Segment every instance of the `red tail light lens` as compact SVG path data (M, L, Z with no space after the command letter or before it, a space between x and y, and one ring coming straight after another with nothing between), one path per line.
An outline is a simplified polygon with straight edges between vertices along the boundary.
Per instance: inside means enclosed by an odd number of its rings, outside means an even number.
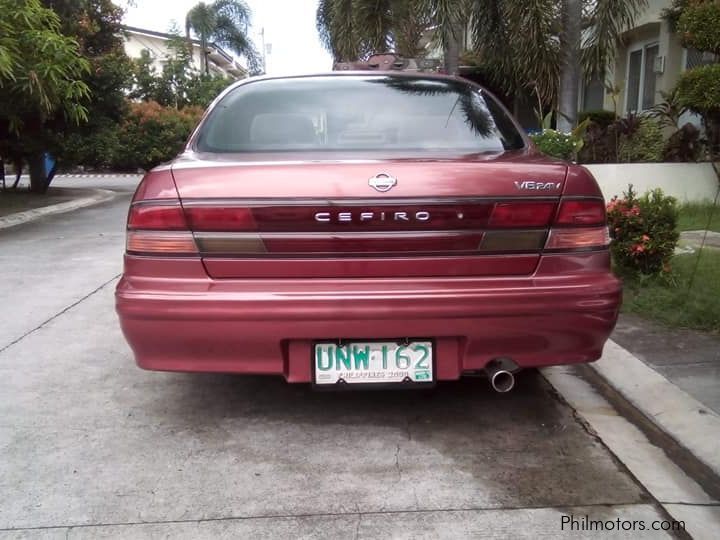
M196 231L223 231L227 232L250 231L256 231L257 227L251 209L239 207L214 207L210 206L202 207L194 207L190 206L185 208L185 212L187 216L191 230Z
M580 226L597 225L601 225L606 223L606 213L604 201L597 199L589 200L566 200L562 202L555 222L556 225Z
M507 203L496 203L489 221L489 226L495 228L536 227L548 226L556 206L555 202L507 202Z
M193 235L188 228L182 208L179 201L153 201L132 204L128 217L126 247L127 252L138 255L160 255L171 256L196 255L198 251Z
M547 239L545 250L576 250L606 248L610 243L609 231L606 225L606 212L603 200L595 198L589 199L576 199L562 200L556 217Z
M128 218L128 229L135 230L187 230L186 222L179 202L167 204L135 204L131 206Z

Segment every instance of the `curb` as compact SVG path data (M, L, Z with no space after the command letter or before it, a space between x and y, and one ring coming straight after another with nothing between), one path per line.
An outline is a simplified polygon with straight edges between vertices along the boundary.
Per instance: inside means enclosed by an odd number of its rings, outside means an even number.
M101 189L92 189L93 195L77 199L43 207L15 213L0 217L0 230L6 229L27 223L47 216L65 213L84 208L112 200L117 194L113 191Z
M624 401L630 413L640 423L649 424L648 428L658 433L674 446L669 452L680 459L689 473L717 495L720 484L720 415L697 400L610 339L606 344L601 360L586 365L587 370L607 386L608 393L616 393L615 398L608 396L613 403Z
M711 231L699 230L693 231L684 231L680 233L680 241L693 247L694 248L699 248L701 243L704 242L706 247L715 248L720 248L720 233Z
M54 175L54 179L71 178L141 178L146 173L63 173ZM27 174L23 174L20 179L29 178Z
M572 408L577 419L591 436L607 448L619 468L631 476L649 495L653 501L665 514L665 518L683 522L684 531L672 536L679 538L715 539L720 522L720 497L712 493L701 483L690 474L668 449L669 445L650 436L646 432L647 422L639 424L634 414L629 414L625 407L620 407L617 402L623 400L613 388L598 388L607 385L594 371L585 365L577 366L555 366L541 369L541 374L557 393L560 400Z
M135 177L140 178L146 173L95 173L97 174L89 173L69 173L67 174L59 174L54 177L57 178L126 178Z

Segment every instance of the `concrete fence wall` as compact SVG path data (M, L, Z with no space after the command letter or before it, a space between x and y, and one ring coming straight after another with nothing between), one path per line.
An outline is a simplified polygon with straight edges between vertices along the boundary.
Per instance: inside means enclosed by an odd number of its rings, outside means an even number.
M635 191L640 195L650 190L661 188L665 194L675 197L681 202L701 202L715 199L718 188L718 180L711 163L635 163L631 164L596 164L586 165L597 180L607 201L614 196L622 196L623 191L627 191L628 184L632 184Z

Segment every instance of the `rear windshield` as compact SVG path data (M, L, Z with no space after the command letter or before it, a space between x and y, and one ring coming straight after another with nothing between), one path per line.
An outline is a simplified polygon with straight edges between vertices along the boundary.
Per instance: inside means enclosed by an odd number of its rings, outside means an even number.
M264 80L242 85L229 93L216 105L201 127L194 147L201 152L222 153L342 150L386 150L494 152L523 148L523 140L512 122L491 96L472 86L461 82L419 77L379 76L339 76L333 76Z

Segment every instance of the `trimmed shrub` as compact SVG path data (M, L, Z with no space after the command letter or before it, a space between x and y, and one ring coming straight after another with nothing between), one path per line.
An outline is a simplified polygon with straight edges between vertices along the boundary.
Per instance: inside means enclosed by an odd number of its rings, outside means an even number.
M678 94L678 99L682 105L693 111L702 115L709 113L720 111L720 64L712 64L694 68L683 73L679 79L677 88Z
M199 107L186 107L180 110L162 106L153 101L149 102L131 103L129 113L120 126L119 135L119 143L122 150L113 166L119 169L134 169L141 168L147 170L159 164L173 159L182 149L192 131L202 117L203 109Z
M698 2L683 7L677 23L677 31L680 36L681 42L684 47L720 54L720 2L716 1Z
M616 269L622 274L633 276L661 274L670 270L669 262L672 257L679 238L679 233L677 229L678 215L677 200L672 197L665 196L659 188L638 198L631 185L622 198L614 197L607 205L608 223L612 239L611 250Z
M712 157L720 154L720 64L713 64L690 69L682 74L677 84L678 99L682 105L702 116L708 141L708 149Z
M540 133L534 134L530 136L533 141L540 151L550 156L566 160L574 159L575 154L580 148L582 144L582 140L570 134L561 132L551 129L547 129Z
M661 127L657 121L651 118L644 117L639 119L639 125L626 133L621 133L618 142L618 161L630 163L637 162L657 162L662 160L664 145L664 138Z

